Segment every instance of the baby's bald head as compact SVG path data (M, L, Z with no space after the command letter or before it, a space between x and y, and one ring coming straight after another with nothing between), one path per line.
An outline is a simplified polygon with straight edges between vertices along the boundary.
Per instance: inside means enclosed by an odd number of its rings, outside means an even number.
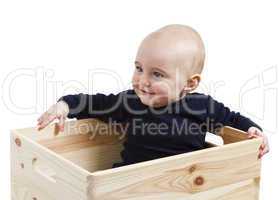
M205 51L203 42L199 34L195 30L188 26L182 25L174 24L163 27L156 31L148 35L142 42L138 51L137 57L141 57L148 54L158 58L159 59L160 55L170 63L172 63L177 67L181 67L187 70L187 76L190 76L194 74L201 74L204 65L205 55Z

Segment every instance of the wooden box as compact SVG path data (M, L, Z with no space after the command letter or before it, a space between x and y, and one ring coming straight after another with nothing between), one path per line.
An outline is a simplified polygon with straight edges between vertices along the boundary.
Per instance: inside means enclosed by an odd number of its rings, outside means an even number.
M224 145L209 144L208 148L194 152L182 154L111 169L113 163L121 161L120 153L124 139L120 133L111 128L106 124L96 119L88 119L67 122L64 133L58 133L57 124L53 124L39 132L34 128L12 130L11 139L12 200L114 200L118 199L141 200L252 200L258 200L261 162L257 157L262 139L248 139L246 133L230 127L224 127L219 134L224 139ZM106 126L106 134L103 134Z

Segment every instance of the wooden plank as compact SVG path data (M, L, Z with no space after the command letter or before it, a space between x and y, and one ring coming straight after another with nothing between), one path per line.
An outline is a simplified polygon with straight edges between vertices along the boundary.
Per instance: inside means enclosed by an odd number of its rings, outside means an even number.
M113 163L117 162L121 162L120 152L123 148L122 144L124 140L115 135L101 135L88 133L84 135L72 135L50 139L37 141L38 143L60 155L92 173L97 170L102 170L107 169L112 167Z
M44 140L39 140L38 143L59 154L64 153L70 152L78 150L85 148L95 147L107 145L120 145L123 143L123 139L116 137L118 136L102 135L97 135L97 134L92 137L92 134L88 133L90 134L80 135L73 135L56 138Z
M242 141L247 140L249 140L248 135L246 132L236 129L232 127L226 126L225 126L219 131L218 135L222 137L224 142L224 144L228 144Z
M182 192L165 192L149 193L144 191L140 194L134 195L130 194L129 196L122 197L118 196L112 197L102 197L99 199L106 200L110 199L113 200L119 200L123 199L128 200L168 200L172 199L177 200L258 200L258 198L255 194L255 190L259 189L252 179L251 180L247 180L232 184L219 187L206 191L193 194L189 194ZM97 200L100 198L93 197L89 199Z
M164 194L183 195L188 198L197 193L203 192L208 190L243 181L256 178L260 176L260 170L261 162L258 158L258 149L261 143L261 139L252 139L254 140L244 141L223 146L206 149L186 154L182 154L151 161L144 162L119 168L101 171L92 173L90 194L93 199L133 199L134 197L145 199L150 195L157 199Z
M68 160L85 169L90 172L94 172L98 170L103 170L112 168L113 163L117 162L121 162L122 160L119 153L123 148L122 146L114 145L100 145L102 146L98 146L89 148L83 148L79 150L60 154L62 156Z
M36 184L38 183L32 183L28 178L23 179L22 177L16 178L18 177L13 177L12 181L12 185L11 185L13 190L12 195L12 200L56 200L52 196L46 193L41 187Z
M87 195L87 189L88 179L89 172L85 170L53 152L31 140L25 136L13 130L11 137L12 153L13 158L12 161L12 178L16 181L14 184L19 184L21 182L26 181L31 184L36 184L43 191L54 199L56 200L60 199L61 195L70 200L85 200ZM39 168L37 164L42 162L39 166L45 166L51 170L56 174L52 175L48 174L45 170ZM15 142L15 138L19 138L21 142L19 147ZM14 191L18 191L17 187Z
M121 137L121 133L116 130L117 129L112 126L108 126L108 124L103 122L102 121L95 118L90 118L92 119L75 120L67 121L65 123L65 127L63 132L59 132L58 125L57 123L53 123L49 125L43 129L39 131L34 127L17 129L13 130L14 131L26 136L27 137L35 141L43 140L48 139L53 139L66 136L77 135L85 135L89 133L93 133L99 135L116 135L120 137Z

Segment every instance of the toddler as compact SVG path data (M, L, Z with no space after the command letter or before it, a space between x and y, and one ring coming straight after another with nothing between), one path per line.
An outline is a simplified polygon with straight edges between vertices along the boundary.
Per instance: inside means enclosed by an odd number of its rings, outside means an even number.
M199 34L194 30L187 26L174 24L163 27L148 35L139 46L135 61L135 68L132 80L132 88L119 93L106 95L98 93L92 95L86 94L79 94L63 96L38 119L38 129L42 129L55 119L59 119L59 128L63 132L66 117L79 119L86 118L97 118L105 122L126 124L125 132L127 137L124 143L124 149L121 153L122 163L114 163L113 167L117 167L193 151L206 148L205 137L207 131L215 133L223 126L230 126L247 132L250 138L263 137L263 143L259 150L259 158L269 151L267 139L258 125L238 112L232 111L222 103L215 100L209 95L193 92L199 85L204 64L205 56L205 50L203 42Z

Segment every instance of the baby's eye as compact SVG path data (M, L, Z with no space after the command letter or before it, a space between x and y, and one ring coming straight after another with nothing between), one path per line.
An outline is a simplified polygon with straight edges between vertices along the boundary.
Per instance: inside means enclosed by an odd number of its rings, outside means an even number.
M156 78L160 78L164 77L164 75L158 72L153 72L153 74Z
M136 71L141 72L143 71L141 67L139 66L134 67L136 68Z

